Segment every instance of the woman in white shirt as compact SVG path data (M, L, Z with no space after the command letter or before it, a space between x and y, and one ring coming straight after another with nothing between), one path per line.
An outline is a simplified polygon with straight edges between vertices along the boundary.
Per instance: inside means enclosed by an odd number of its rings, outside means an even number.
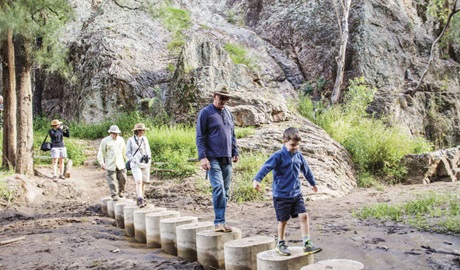
M127 150L126 154L130 164L135 183L137 199L137 205L141 207L147 206L144 200L145 183L149 183L150 178L151 151L147 137L144 136L146 130L150 130L142 123L138 123L133 127L134 136L130 137L127 142Z

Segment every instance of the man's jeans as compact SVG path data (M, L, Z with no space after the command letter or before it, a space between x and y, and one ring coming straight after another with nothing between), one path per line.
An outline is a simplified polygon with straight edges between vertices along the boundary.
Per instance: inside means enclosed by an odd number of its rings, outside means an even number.
M213 197L213 204L215 216L214 224L225 224L225 214L228 197L229 188L231 180L232 170L232 166L231 162L225 165L214 159L210 161L211 169L208 171L211 185L213 189L212 193Z

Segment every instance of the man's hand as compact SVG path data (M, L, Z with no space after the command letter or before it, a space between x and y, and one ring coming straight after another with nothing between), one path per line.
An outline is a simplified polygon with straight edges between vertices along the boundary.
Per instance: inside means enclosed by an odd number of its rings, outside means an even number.
M232 159L233 163L237 163L239 161L239 157L238 156L234 156Z
M210 164L209 160L206 158L204 158L200 160L200 164L202 169L208 171L206 170L210 170L211 167Z
M261 192L261 187L259 182L255 180L253 180L253 188L257 190L259 192Z
M101 167L103 170L106 170L105 164L102 164Z
M318 190L316 186L312 186L313 191L316 193Z

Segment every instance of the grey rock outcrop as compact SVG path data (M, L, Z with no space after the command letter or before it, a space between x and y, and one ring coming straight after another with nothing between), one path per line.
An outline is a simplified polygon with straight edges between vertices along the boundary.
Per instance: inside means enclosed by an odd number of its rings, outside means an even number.
M307 137L316 134L318 138L310 149L317 147L329 157L326 161L317 155L312 158L320 178L339 194L345 194L355 185L350 158L345 158L346 152L323 132L306 132L317 127L295 115L290 109L300 93L313 89L313 98L328 97L336 75L335 58L339 44L339 34L332 1L222 0L185 0L171 1L174 8L190 11L191 27L183 31L185 45L178 51L167 49L174 36L151 11L159 6L161 1L118 0L114 1L72 1L78 11L78 17L63 36L70 49L70 61L73 65L74 81L69 81L49 76L44 94L43 111L49 115L95 122L105 120L120 111L131 111L137 109L143 100L153 98L162 100L169 115L178 122L193 123L200 108L212 101L213 90L218 83L226 83L234 96L229 105L238 126L270 127L279 131L287 123L294 125L293 119L300 121ZM389 115L406 127L408 135L424 135L441 146L460 144L460 88L458 80L460 69L458 49L445 61L438 52L421 90L412 97L404 94L418 79L429 57L429 50L438 28L426 15L426 1L396 0L392 1L374 0L353 1L350 20L350 37L345 66L345 81L363 75L369 84L379 90L370 110L380 115ZM226 44L237 44L243 47L251 64L235 64L225 49ZM260 137L255 136L250 144L264 145L254 140L266 138L270 132L259 131ZM337 152L340 158L331 158Z

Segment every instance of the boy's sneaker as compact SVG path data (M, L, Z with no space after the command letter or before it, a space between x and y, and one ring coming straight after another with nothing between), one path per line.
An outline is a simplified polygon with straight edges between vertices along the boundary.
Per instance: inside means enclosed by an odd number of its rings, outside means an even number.
M322 252L322 248L318 247L313 245L311 241L307 242L304 246L303 251L304 249L304 254L306 255L320 252L321 250Z
M60 175L59 178L60 179L65 179L64 175Z
M277 249L278 253L284 256L290 256L291 254L288 249L289 248L285 245L285 241L279 241L276 246L276 251Z
M137 200L137 206L139 206L141 208L146 207L144 206L148 206L147 205L144 200L144 199L139 197Z

